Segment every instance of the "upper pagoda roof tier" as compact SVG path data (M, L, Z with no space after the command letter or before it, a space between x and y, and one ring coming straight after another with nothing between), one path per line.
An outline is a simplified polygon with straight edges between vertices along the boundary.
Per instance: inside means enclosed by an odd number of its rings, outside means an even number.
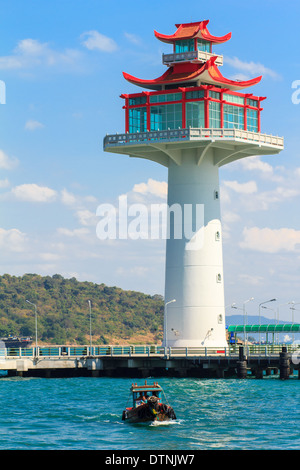
M191 23L180 24L176 24L177 30L173 35L164 35L154 31L156 38L164 42L169 43L173 43L177 40L182 40L198 38L217 44L227 42L231 37L231 32L221 37L212 36L209 32L207 28L207 24L209 23L209 19L204 21Z
M203 64L186 63L184 64L176 64L168 68L168 70L161 76L152 80L145 80L137 78L124 72L123 73L124 78L131 83L138 86L154 90L161 90L166 85L176 85L195 82L198 87L201 84L210 84L233 90L240 90L256 84L260 82L262 75L253 79L245 81L236 81L225 78L221 73L215 63L217 56L213 56L208 61Z

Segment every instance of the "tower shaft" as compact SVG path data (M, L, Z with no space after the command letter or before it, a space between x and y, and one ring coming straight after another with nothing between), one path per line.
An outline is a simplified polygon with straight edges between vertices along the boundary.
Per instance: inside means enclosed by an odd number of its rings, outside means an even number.
M182 154L182 162L180 166L171 161L168 170L168 206L172 216L174 209L174 218L170 217L169 236L167 240L166 253L165 298L165 321L164 342L165 346L226 346L225 327L223 268L218 167L213 164L213 150L208 150L202 162L198 166L193 149L183 149ZM174 298L176 302L168 304ZM182 233L182 238L175 237ZM181 214L181 231L179 226L180 222Z

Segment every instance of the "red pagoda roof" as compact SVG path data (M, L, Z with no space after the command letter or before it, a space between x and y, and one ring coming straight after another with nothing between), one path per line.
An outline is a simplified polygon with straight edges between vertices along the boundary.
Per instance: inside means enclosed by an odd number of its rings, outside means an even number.
M137 78L124 72L123 73L124 78L131 83L135 84L135 85L155 90L160 90L163 85L174 84L181 84L200 81L202 83L206 83L227 88L233 90L240 90L247 87L252 86L260 82L262 76L246 81L236 81L225 78L221 73L215 63L217 56L213 56L208 61L203 64L186 63L182 64L176 64L168 68L168 70L161 76L152 80L145 80Z
M216 44L221 43L228 41L231 37L231 32L221 37L212 36L209 32L207 28L207 24L209 23L209 19L204 21L191 23L181 24L176 24L177 30L173 35L164 35L154 31L155 36L160 40L167 43L172 43L177 40L181 40L197 38L209 41Z

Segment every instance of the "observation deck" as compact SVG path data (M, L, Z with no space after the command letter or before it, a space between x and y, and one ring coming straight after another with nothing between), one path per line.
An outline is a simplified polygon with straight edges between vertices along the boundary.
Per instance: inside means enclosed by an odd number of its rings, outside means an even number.
M182 155L173 151L179 149L198 149L195 156L199 166L206 152L210 148L214 150L214 164L219 167L237 159L253 155L255 146L255 154L260 155L276 154L283 150L284 146L284 138L266 134L238 129L192 128L186 129L172 129L160 131L152 131L106 135L103 144L105 152L117 153L129 155L133 157L146 158L168 166L169 158L176 162L180 166Z
M214 54L210 52L197 50L193 51L174 53L162 54L162 64L169 66L178 63L185 62L202 63L206 62L213 57L216 57L215 63L218 67L223 65L223 56Z

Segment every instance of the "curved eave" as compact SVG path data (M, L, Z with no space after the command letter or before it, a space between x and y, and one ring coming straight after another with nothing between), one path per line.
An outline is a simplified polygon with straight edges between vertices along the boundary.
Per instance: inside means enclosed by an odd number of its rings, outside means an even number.
M216 44L223 43L227 41L231 38L231 32L223 36L219 37L211 35L207 28L208 20L200 22L176 25L178 30L172 35L166 35L153 31L156 38L163 42L169 43L173 43L177 40L183 40L196 38L203 39ZM185 34L185 29L187 30Z
M258 84L261 80L263 76L256 77L252 79L245 81L238 81L230 80L224 77L221 73L218 68L215 64L216 57L212 57L206 64L205 69L201 75L201 79L208 83L225 86L232 90L239 90Z
M227 88L234 91L243 89L255 85L261 81L262 76L246 81L235 81L227 79L222 75L215 63L216 57L213 57L204 64L200 65L198 69L189 72L181 73L176 73L176 67L174 72L174 67L170 67L162 76L152 80L145 80L137 78L124 72L123 75L126 80L135 85L146 88L156 90L160 90L162 86L172 84L183 84L187 82L196 82L206 83Z

